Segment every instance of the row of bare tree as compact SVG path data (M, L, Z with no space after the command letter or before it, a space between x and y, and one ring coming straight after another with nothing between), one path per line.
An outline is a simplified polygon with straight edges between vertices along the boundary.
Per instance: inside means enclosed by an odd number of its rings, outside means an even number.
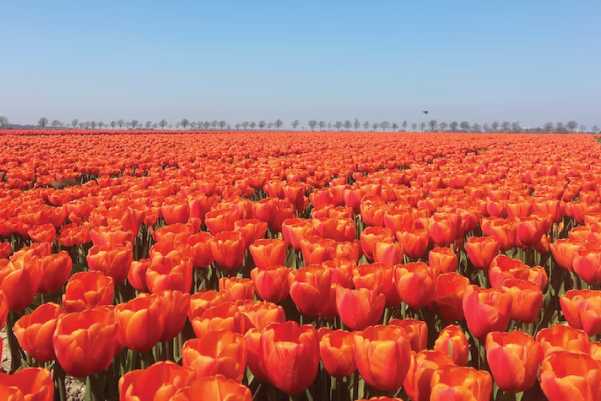
M322 131L361 130L386 131L389 127L392 131L453 132L534 132L557 133L587 132L587 126L579 125L574 119L564 124L560 122L556 123L548 122L541 127L522 127L519 122L513 122L505 121L500 123L496 120L490 124L469 123L468 121L452 121L451 123L439 122L435 119L419 123L403 121L400 125L395 122L384 121L371 123L367 121L361 122L356 118L353 122L349 120L335 122L335 123L313 120L308 121L307 127L312 131L318 130ZM135 129L178 129L188 130L231 129L231 125L224 121L190 121L186 119L177 122L173 125L164 119L157 122L147 121L143 123L136 120L126 121L121 119L108 123L92 121L81 122L77 119L72 120L70 124L64 124L56 119L50 122L44 117L38 121L38 127L94 129L101 129L105 128L120 129L128 128ZM257 123L246 121L233 125L236 130L273 129L280 130L284 124L282 120L278 119L274 122L267 122L262 120ZM8 121L6 117L0 116L0 128L8 126ZM299 120L294 120L291 125L295 131L300 125ZM595 125L588 132L599 133L599 126ZM305 125L300 128L306 130Z

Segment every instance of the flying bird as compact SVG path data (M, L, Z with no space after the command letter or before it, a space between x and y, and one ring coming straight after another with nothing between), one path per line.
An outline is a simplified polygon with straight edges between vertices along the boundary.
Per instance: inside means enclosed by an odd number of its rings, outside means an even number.
M422 113L427 114L428 114L428 111L422 111Z

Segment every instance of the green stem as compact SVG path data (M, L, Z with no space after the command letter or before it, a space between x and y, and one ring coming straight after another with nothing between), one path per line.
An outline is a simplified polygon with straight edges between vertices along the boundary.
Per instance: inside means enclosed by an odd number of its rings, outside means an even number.
M54 365L53 372L53 378L55 385L55 392L54 399L61 401L66 401L67 397L66 395L65 380L66 374L64 370L60 365L57 360Z
M13 311L9 311L6 323L6 327L7 343L11 357L10 374L14 373L20 368L22 355L21 349L19 344L14 334L14 323L17 319L17 312Z

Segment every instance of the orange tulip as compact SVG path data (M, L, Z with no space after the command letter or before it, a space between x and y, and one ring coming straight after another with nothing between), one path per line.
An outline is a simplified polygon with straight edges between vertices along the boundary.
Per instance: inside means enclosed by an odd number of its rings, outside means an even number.
M517 322L526 323L532 323L539 315L543 302L543 294L539 286L528 281L512 279L507 279L503 282L502 291L512 296L512 303L510 317Z
M401 299L394 283L395 267L386 265L377 262L372 264L364 264L352 270L352 282L357 289L365 288L374 291L379 294L384 294L386 301L386 306L391 307L400 305Z
M54 398L54 382L50 371L43 368L26 368L11 375L0 372L0 396L2 400L15 401L21 400L26 401L52 401Z
M57 254L52 254L41 259L41 263L42 277L39 285L38 292L42 294L50 294L59 291L67 281L72 271L72 261L69 255L66 251L62 251Z
M331 271L320 265L309 265L307 267L291 271L289 276L290 292L290 296L302 314L309 317L316 316L320 313L324 305L326 305L330 297L331 279Z
M185 387L187 379L191 375L192 370L184 366L180 366L172 362L169 361L165 362L158 362L143 370L134 370L127 373L119 379L119 387L120 399L124 401L168 401L179 390Z
M263 371L259 359L260 341L263 329L252 328L246 332L245 336L247 348L247 361L248 367L255 378L260 381L265 382L269 381L266 374Z
M306 265L319 264L332 259L336 256L336 241L329 239L325 239L319 236L315 235L301 241L301 250L304 261Z
M558 239L554 242L550 244L550 249L554 258L559 266L565 270L569 272L573 271L573 263L574 259L579 251L586 249L586 243L583 241L575 241L571 239L568 238L564 239Z
M213 238L211 234L205 232L202 232L192 235L188 238L186 243L190 246L191 250L191 255L192 263L194 268L199 268L208 266L213 263L214 259L211 249L211 242Z
M455 240L459 238L459 229L461 225L461 217L459 214L449 213L435 213L430 220L427 227L429 233L436 245L443 247L448 246L454 242Z
M573 328L565 325L557 324L552 327L543 329L538 332L536 336L536 341L542 346L545 357L557 352L566 351L574 353L582 353L589 354L591 347L589 338L584 331Z
M81 272L73 275L67 283L65 293L62 298L62 304L67 312L78 312L100 306L112 304L114 293L114 282L112 278L107 276L100 272Z
M252 270L250 274L255 286L255 291L260 298L270 302L277 303L283 300L288 296L290 289L288 278L289 274L292 269L282 266L269 266L264 268L260 268L258 267Z
M538 368L543 358L543 351L541 346L530 336L520 331L514 331L510 333L493 332L487 335L486 344L486 352L487 358L494 380L502 391L514 393L525 391L534 385Z
M262 268L272 266L283 265L286 260L287 248L285 242L279 239L261 239L256 241L248 247L256 266Z
M318 333L320 337L320 358L328 374L334 377L341 378L351 375L356 369L353 346L354 342L354 333L341 330L333 331L329 329L321 328Z
M601 333L601 293L598 291L588 290L570 290L564 296L560 297L560 304L565 317L571 327L583 330L590 337Z
M404 252L401 244L392 240L387 241L375 241L374 246L373 258L375 262L381 263L389 265L393 265L403 263L404 257Z
M11 261L4 259L0 259L0 288L4 293L6 301L10 310L15 311L22 310L29 306L34 299L42 276L41 272L40 259L30 253L17 257L13 256Z
M186 341L183 346L182 351L182 359L183 365L190 368L194 371L196 379L221 374L230 379L240 382L243 378L246 367L247 353L245 336L228 331L214 332L208 332L199 338Z
M122 345L137 352L147 352L161 339L165 322L164 310L168 307L166 300L158 295L154 294L149 296L140 296L124 304L120 304L115 308L117 325L120 341Z
M196 336L199 338L206 333L212 331L231 331L239 334L243 334L252 327L252 324L246 315L240 311L236 304L232 302L226 302L210 308L199 315L197 312L191 312L192 316L191 323Z
M395 270L395 281L398 293L402 301L406 303L414 309L419 309L430 303L434 294L435 287L434 272L428 265L423 262L414 262L403 265L398 265Z
M430 236L427 229L419 229L409 229L406 231L400 231L396 233L396 238L401 244L404 250L407 255L413 258L418 258L422 256L425 252L428 247L430 239Z
M362 330L367 327L378 323L383 313L385 305L385 296L374 291L364 288L355 290L347 289L341 286L337 286L336 291L336 305L337 311L344 324L352 330Z
M450 356L455 364L459 366L464 366L467 364L469 356L469 345L466 337L463 331L457 326L451 325L444 328L440 333L434 345L434 350Z
M225 378L223 375L217 375L215 376L207 377L190 381L187 386L178 391L169 401L203 401L207 400L216 401L252 401L252 392L246 387L233 380Z
M356 333L354 339L354 346L355 360L360 374L367 384L379 390L396 391L401 387L409 369L411 361L411 348L410 343L402 329L394 326L378 326L367 327L364 331Z
M105 370L111 363L115 355L121 348L118 337L117 327L113 311L102 307L80 312L69 313L60 317L54 334L53 341L56 358L67 374L77 377L88 376Z
M260 330L272 323L283 323L286 321L284 309L282 307L272 303L264 301L256 302L256 303L252 300L236 301L235 303L238 309L248 320L251 326Z
M10 242L4 242L0 243L0 258L8 258L10 255L12 251L11 244Z
M495 289L486 289L473 285L469 285L465 291L463 301L463 308L466 320L471 333L481 341L485 339L487 334L494 331L505 331L509 323L512 304L512 296Z
M42 243L45 242L50 242L50 243L54 241L56 236L56 231L55 227L51 224L45 224L43 225L35 226L27 232L29 236L33 241Z
M428 336L428 328L425 322L408 318L403 320L397 319L393 319L389 321L388 325L401 328L410 342L411 348L413 352L419 352L427 348Z
M235 222L238 218L238 214L232 210L226 209L220 210L213 210L207 213L205 219L205 223L209 231L213 236L221 232L229 231L233 231Z
M449 323L458 320L464 320L464 314L462 304L465 290L469 284L469 278L453 272L439 275L436 279L435 289L434 294L432 299L435 310L440 314L444 321Z
M544 359L541 365L539 379L541 386L543 392L549 401L579 400L586 401L598 401L601 397L601 369L598 363L589 356L584 354L579 354L568 352L558 352Z
M434 371L431 381L431 393L430 400L435 401L461 401L465 400L482 401L489 401L492 390L492 379L488 372L467 367L462 367L451 365L444 365L438 370Z
M287 245L292 247L297 252L301 251L301 241L310 237L316 234L315 230L313 226L310 221L292 218L294 219L285 220L282 225L282 231L283 237Z
M450 248L446 247L436 247L428 253L429 266L435 270L435 276L444 273L448 273L457 271L458 260L457 256L454 251Z
M362 232L360 236L362 249L364 253L368 260L373 260L374 256L374 251L375 243L379 242L392 241L394 238L394 234L390 229L383 227L368 227Z
M231 301L253 299L255 290L254 282L250 279L242 279L235 277L227 278L229 277L223 277L219 279L219 291L229 293Z
M224 231L215 235L211 244L211 249L215 262L220 266L227 269L236 269L242 264L244 257L245 245L243 237L240 233L233 231Z
M430 382L435 371L446 365L453 364L453 360L449 356L437 351L420 351L414 355L411 361L411 365L403 384L406 394L414 401L429 401L431 390Z
M0 328L1 330L4 326L6 322L8 316L9 310L7 301L5 296L2 290L0 290Z
M52 303L48 303L40 306L34 310L31 314L21 317L14 325L14 333L20 345L25 351L39 362L44 363L55 359L55 353L53 345L53 335L57 324L58 318L65 314L63 308L56 304Z
M573 266L575 273L587 283L590 285L595 285L601 283L601 244L593 243L588 243L585 249L582 249L576 252L576 255L573 260Z
M88 267L90 271L99 271L112 278L117 286L127 279L133 256L131 242L125 245L113 244L106 246L95 245L88 251L87 260Z
M295 321L289 321L285 323L275 323L267 327L262 334L259 352L259 360L263 371L271 383L289 395L297 394L309 387L316 377L319 364L319 342L316 329L308 325L299 326Z
M165 320L161 337L160 337L159 342L164 342L175 338L183 329L189 313L190 307L190 294L175 290L167 290L156 294L166 301L163 307L163 314Z
M500 250L505 252L513 248L516 243L517 227L514 221L495 218L484 219L483 217L481 224L482 231L487 235L493 237L499 244Z
M148 288L152 293L161 292L167 290L175 290L189 293L192 287L192 263L190 258L185 257L181 257L176 253L171 253L166 256L156 255L151 259L151 263L146 272L146 280Z
M231 297L229 293L220 292L212 290L207 291L200 291L196 293L190 297L190 305L189 316L190 322L194 317L199 317L207 310L215 306L231 301Z
M136 290L140 292L150 292L148 288L146 277L147 271L151 264L152 260L150 259L142 259L137 261L132 261L128 274L128 283Z
M482 270L488 270L494 258L499 254L500 246L498 242L492 237L469 237L465 245L465 249L470 260L475 268Z

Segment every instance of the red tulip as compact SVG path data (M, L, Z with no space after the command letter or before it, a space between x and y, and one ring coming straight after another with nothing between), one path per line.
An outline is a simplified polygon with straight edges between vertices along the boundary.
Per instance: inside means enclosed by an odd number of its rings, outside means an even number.
M352 330L362 330L369 326L376 324L380 319L383 313L385 305L385 298L383 294L364 288L355 290L347 289L337 285L336 292L336 303L337 311L344 324Z
M463 331L457 326L452 325L444 328L440 333L434 345L434 350L450 356L455 364L459 366L464 366L467 364L469 356L469 345L466 337Z
M512 296L494 289L486 289L473 285L471 285L466 288L463 300L463 308L466 320L471 333L480 340L484 340L487 334L494 331L505 331L509 323L512 303Z

